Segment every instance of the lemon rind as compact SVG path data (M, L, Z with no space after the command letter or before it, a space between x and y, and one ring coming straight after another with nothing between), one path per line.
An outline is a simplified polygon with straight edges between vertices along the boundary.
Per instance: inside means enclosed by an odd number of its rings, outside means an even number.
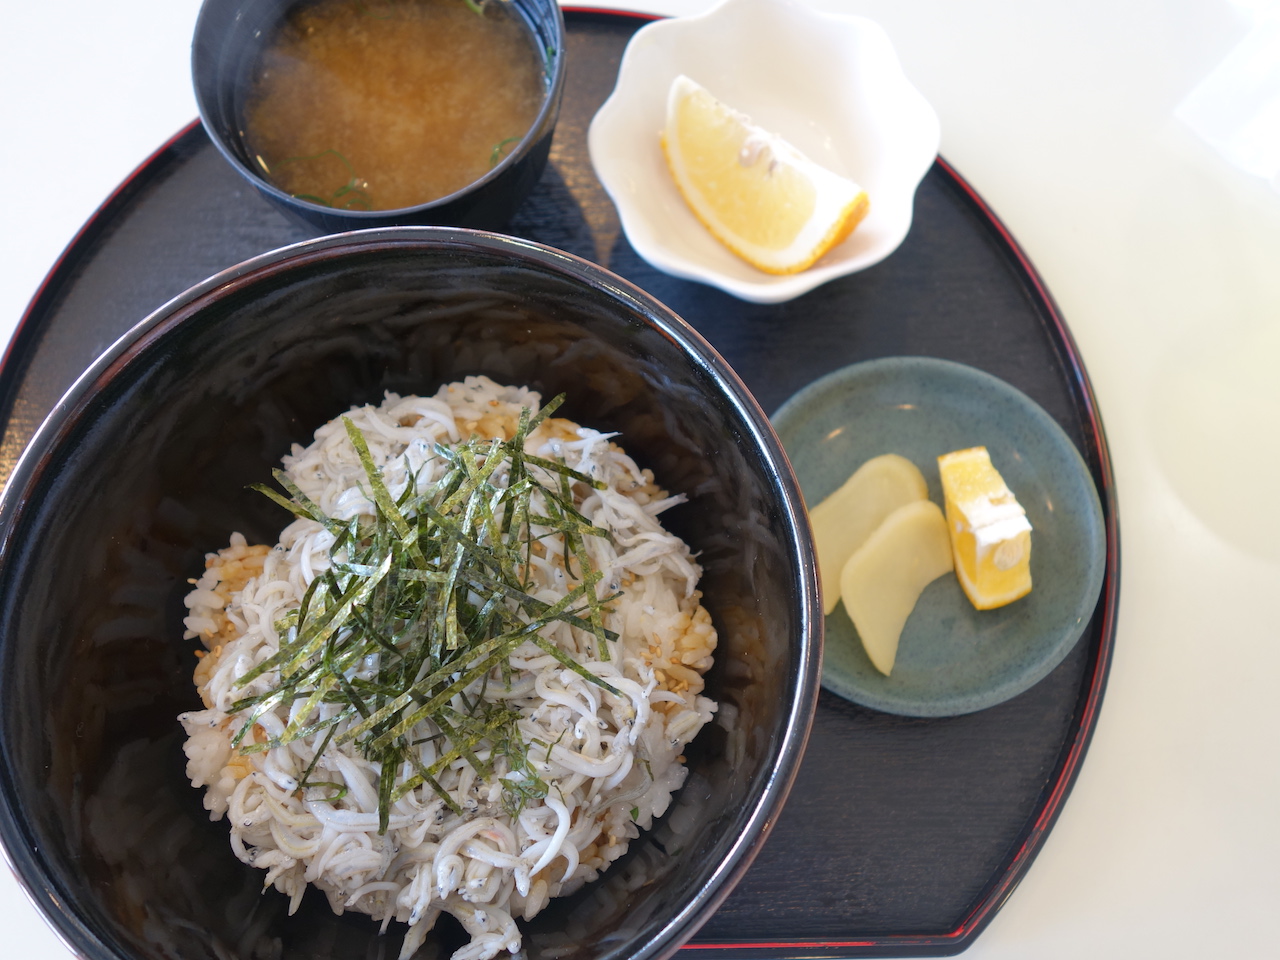
M978 610L990 610L1005 606L1029 594L1033 585L1030 577L1020 586L999 594L985 593L974 584L957 556L955 560L954 569L963 591L973 607Z

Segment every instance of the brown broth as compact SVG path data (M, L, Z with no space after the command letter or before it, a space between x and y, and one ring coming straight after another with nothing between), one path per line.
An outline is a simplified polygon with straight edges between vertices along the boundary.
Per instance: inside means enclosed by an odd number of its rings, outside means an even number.
M246 112L246 144L276 186L290 194L338 208L389 210L422 204L460 190L483 175L523 137L537 116L544 94L543 72L531 32L503 2L489 0L481 16L461 0L324 0L293 13L261 60Z

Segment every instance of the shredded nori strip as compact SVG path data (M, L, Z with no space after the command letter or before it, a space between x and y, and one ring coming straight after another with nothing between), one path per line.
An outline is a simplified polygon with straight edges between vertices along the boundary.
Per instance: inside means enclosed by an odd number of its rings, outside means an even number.
M495 759L504 758L503 805L514 816L531 800L545 798L548 786L531 762L517 723L521 714L503 701L484 698L488 684L510 684L510 652L530 640L567 668L618 697L623 694L540 634L547 625L563 621L595 647L586 653L607 662L616 634L603 627L603 608L618 595L599 597L600 574L587 551L585 537L609 537L576 510L573 484L605 485L559 462L525 453L527 435L563 402L558 396L532 417L526 409L511 440L473 439L453 447L436 445L434 453L448 464L443 476L420 491L414 476L399 500L393 498L371 456L365 437L348 417L342 420L360 460L376 515L344 522L328 516L278 469L274 475L287 496L259 484L253 487L293 514L322 524L335 537L330 568L310 584L299 608L278 620L279 649L236 681L240 688L272 671L279 677L271 691L234 702L230 712L247 714L232 742L244 753L254 753L326 731L316 758L331 744L354 742L363 756L379 765L379 831L387 831L391 805L416 787L429 785L456 814L462 811L436 778L461 758L483 779L495 775ZM578 582L555 604L531 597L530 559L536 541L561 538L567 574ZM241 745L261 715L288 704L293 718L279 737ZM436 745L436 761L424 767L416 747L429 740ZM299 782L301 787L338 787L309 779L316 764L314 759ZM536 513L531 505L536 490L545 507ZM423 736L418 725L426 723L439 732ZM324 799L336 803L344 790ZM355 720L340 734L337 726Z

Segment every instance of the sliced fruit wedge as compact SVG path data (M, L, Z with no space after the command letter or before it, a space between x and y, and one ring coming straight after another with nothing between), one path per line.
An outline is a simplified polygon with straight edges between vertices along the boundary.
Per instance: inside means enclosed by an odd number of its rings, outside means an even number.
M994 609L1017 600L1031 591L1031 526L1022 507L992 463L986 447L975 447L945 454L938 459L957 576L964 591L975 608L981 610Z
M680 191L693 213L725 246L763 272L789 275L806 269L848 236L869 210L867 193L852 181L811 160L780 137L755 125L744 115L729 107L688 77L681 74L671 85L662 143L667 164Z

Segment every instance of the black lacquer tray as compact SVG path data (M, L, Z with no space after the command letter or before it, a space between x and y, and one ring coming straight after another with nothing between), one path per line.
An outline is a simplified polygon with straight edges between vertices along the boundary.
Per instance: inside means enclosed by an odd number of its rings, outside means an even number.
M586 125L612 87L622 49L644 18L584 11L568 12L568 88L548 171L508 231L597 261L665 301L715 344L769 411L817 377L857 360L904 354L942 357L970 364L1009 381L1043 406L1079 447L1101 495L1107 528L1108 566L1102 597L1081 642L1059 667L1025 694L979 713L946 719L910 719L870 711L823 692L805 760L787 806L746 878L685 949L734 958L946 955L961 951L982 930L1027 870L1062 808L1096 723L1112 649L1118 598L1119 548L1114 483L1103 429L1079 354L1046 289L1005 228L951 167L939 159L917 193L914 225L904 245L885 262L782 305L748 305L714 289L663 275L641 261L622 236L614 209L592 172L586 149ZM141 318L189 286L246 258L310 236L253 193L194 124L162 148L110 197L57 263L24 318L0 369L1 482L48 410L100 352Z

